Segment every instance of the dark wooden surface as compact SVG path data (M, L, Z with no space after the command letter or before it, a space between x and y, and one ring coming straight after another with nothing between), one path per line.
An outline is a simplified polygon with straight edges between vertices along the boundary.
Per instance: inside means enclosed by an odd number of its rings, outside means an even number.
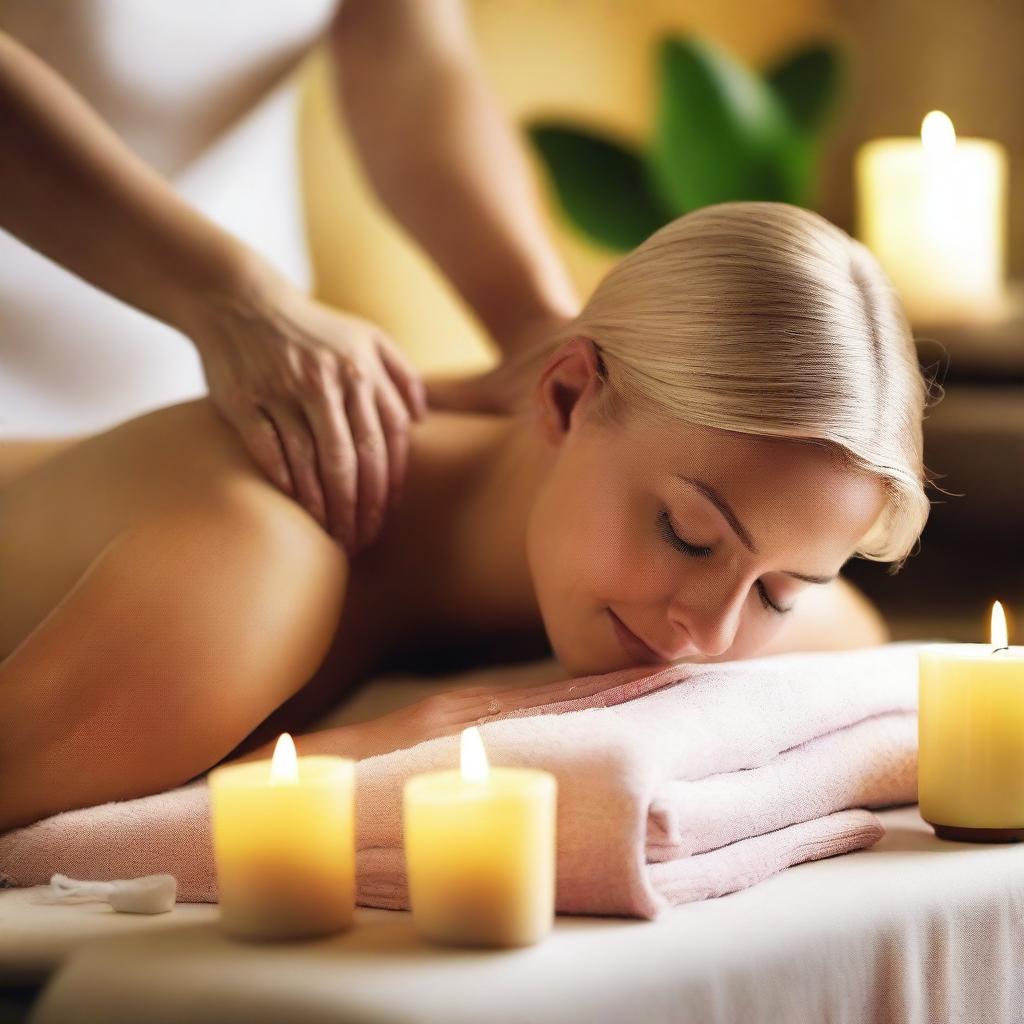
M849 562L844 573L881 607L896 639L938 637L987 643L992 602L998 598L1006 609L1012 644L1024 642L1024 348L1024 313L987 325L946 325L916 330L921 366L944 387L944 394L925 419L925 464L940 475L939 484L948 494L930 490L932 508L919 550L896 576L887 576L886 567L859 559ZM1014 307L1020 308L1020 287L1014 286Z

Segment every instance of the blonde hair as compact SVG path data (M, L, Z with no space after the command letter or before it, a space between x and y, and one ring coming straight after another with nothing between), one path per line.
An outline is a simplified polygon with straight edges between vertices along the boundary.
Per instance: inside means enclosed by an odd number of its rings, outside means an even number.
M540 362L571 337L584 336L593 340L604 364L609 419L632 407L666 420L828 446L852 468L881 478L888 501L854 554L865 559L896 563L888 572L897 573L918 542L931 509L925 486L935 481L923 462L923 420L933 385L941 399L941 387L926 378L918 362L912 334L895 291L868 249L816 213L790 205L766 202L732 202L702 208L668 223L622 260L603 279L577 318L524 356Z

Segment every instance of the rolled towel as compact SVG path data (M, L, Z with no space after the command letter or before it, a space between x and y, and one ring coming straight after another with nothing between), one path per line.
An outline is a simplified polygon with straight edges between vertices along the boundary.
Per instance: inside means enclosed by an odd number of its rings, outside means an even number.
M916 802L917 715L913 712L897 712L873 717L792 748L760 767L713 775L701 780L669 780L659 787L649 809L646 852L650 862L665 861L710 851L745 838L764 834L797 822L849 808L876 808Z
M673 666L639 676L637 668L606 674L607 685L588 697L499 714L480 726L490 764L543 768L558 780L556 907L559 912L655 918L670 905L731 892L754 884L790 865L872 846L885 832L868 808L916 802L917 642L901 642L852 651L793 653L743 661ZM0 885L43 885L55 871L88 878L121 878L165 872L175 875L182 901L217 902L206 779L161 794L66 812L0 836ZM357 902L396 910L409 908L402 840L402 788L411 775L458 766L459 735L449 735L363 760L356 767Z

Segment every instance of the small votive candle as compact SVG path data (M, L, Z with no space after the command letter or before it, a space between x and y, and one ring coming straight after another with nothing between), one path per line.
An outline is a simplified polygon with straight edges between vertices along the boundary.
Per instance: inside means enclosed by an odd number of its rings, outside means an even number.
M998 600L992 609L991 644L926 644L919 649L919 717L918 796L920 813L940 838L977 842L1006 842L1024 840L1024 647L1009 647L1005 616Z
M272 759L222 765L209 774L213 840L222 930L234 937L248 939L296 939L328 935L351 927L355 905L354 760L327 755L297 757L291 735L281 734Z
M425 773L406 780L403 797L404 839L410 902L415 927L424 938L445 945L512 947L536 944L552 930L555 912L556 812L557 779L545 770L489 766L477 727L462 730L460 745L460 769Z

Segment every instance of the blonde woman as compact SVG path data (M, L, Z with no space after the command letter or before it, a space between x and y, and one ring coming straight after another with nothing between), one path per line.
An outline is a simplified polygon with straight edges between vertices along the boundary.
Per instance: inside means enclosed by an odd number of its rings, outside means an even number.
M5 453L12 463L0 492L0 689L4 710L0 755L1 831L73 807L142 795L184 783L227 758L265 756L279 731L298 733L359 681L394 665L425 666L452 649L494 662L553 653L566 679L667 662L737 659L802 648L856 647L889 639L873 607L837 574L852 555L900 565L916 544L929 512L921 426L929 390L893 291L869 252L818 215L782 204L738 203L705 208L667 225L612 269L573 324L523 356L523 400L507 415L436 412L412 426L405 492L374 545L352 560L302 507L269 483L206 399L162 409L56 451ZM457 729L486 715L492 691L464 688L363 724L298 736L299 753L330 750L358 757ZM561 681L501 695L505 706L558 700L566 687Z

